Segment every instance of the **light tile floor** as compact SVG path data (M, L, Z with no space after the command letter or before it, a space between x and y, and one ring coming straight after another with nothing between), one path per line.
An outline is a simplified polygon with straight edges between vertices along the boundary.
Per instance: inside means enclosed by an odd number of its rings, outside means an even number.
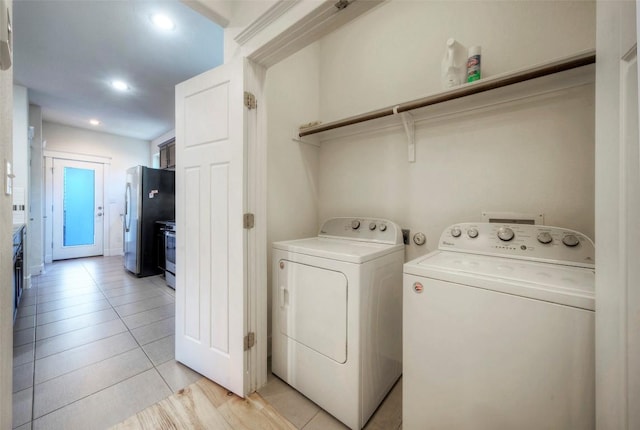
M46 274L33 278L31 289L25 291L14 326L13 428L22 430L91 429L106 429L145 409L201 378L199 374L176 362L174 358L174 291L168 288L161 277L136 278L124 270L122 257L95 257L54 263L46 267ZM298 429L311 430L346 429L343 425L308 399L270 373L267 385L259 390L259 394ZM367 430L393 430L401 428L401 401L402 383L400 379L366 426Z
M314 403L303 395L269 372L268 381L264 387L257 391L264 399L269 404L298 429L303 430L343 430L348 428ZM365 426L365 430L394 430L402 428L402 377L395 385Z
M25 290L14 326L13 428L21 429L105 429L167 397L172 393L200 379L201 375L174 361L174 291L167 287L162 277L137 278L124 270L122 257L97 257L59 262L46 266L46 273L32 279L32 288Z

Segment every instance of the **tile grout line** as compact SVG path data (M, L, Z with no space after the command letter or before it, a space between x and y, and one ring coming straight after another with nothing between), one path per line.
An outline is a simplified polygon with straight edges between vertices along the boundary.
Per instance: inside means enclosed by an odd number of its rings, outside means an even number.
M139 342L137 338L133 335L132 331L121 316L115 309L109 300L107 299L108 302L112 308L116 313L127 329L127 331L133 339L143 353L147 358L158 375L162 380L165 384L171 393L173 394L173 391L171 387L158 369L154 362L151 359L148 354ZM92 274L90 275L102 293L104 294L104 291L94 278ZM139 410L135 413L140 412ZM175 307L175 300L174 305ZM175 356L175 350L174 353Z
M31 425L32 430L33 428L33 424L36 419L35 414L35 403L36 385L35 381L36 373L35 375L36 355L36 343L37 337L38 319L38 315L39 289L36 295L35 321L36 325L34 330L33 347L34 356L33 365L33 380L32 384L31 419L30 421ZM39 284L37 288L40 288ZM42 415L44 416L48 414Z
M35 302L34 304L35 308L34 321L35 327L34 325L33 341L33 350L32 373L32 383L31 387L32 391L31 396L31 411L30 416L29 423L31 423L31 428L33 422L35 409L34 405L35 395L35 368L36 360L35 355L36 343L35 345L36 340L37 322L38 318L37 314L38 304L39 282L36 282ZM21 424L23 425L27 423Z
M119 320L122 323L126 330L107 337L103 339L112 337L124 333L128 333L134 340L136 347L116 355L120 355L129 352L136 348L140 348L150 362L151 367L141 372L110 385L76 400L39 417L35 418L35 392L36 386L35 379L36 351L36 333L39 327L38 322L39 315L37 311L40 297L40 291L37 291L34 297L35 301L34 305L35 312L34 317L35 323L33 337L31 342L33 347L33 355L32 359L33 373L32 377L31 414L30 421L29 421L20 425L32 424L32 427L34 422L58 410L68 406L120 383L128 380L150 370L153 368L172 394L174 393L171 387L160 371L158 370L158 366L162 365L172 360L166 360L165 362L156 364L152 361L144 349L143 346L132 333L132 329L127 325L123 318L114 307L109 298L106 296L105 291L94 276L98 276L95 274L90 272L83 262L78 268L82 267L83 270L87 272L93 281L95 286L102 295L110 307L102 310L112 309L117 317L112 320L104 321L103 323ZM99 324L95 324L93 325L80 328L82 329L73 330L45 338L41 339L42 340L66 335L75 331L94 326ZM174 300L173 304L175 305L175 296L161 289L161 286L153 282L151 283L159 288L161 293L170 297ZM136 328L140 328L175 317L168 317ZM168 335L144 344L146 345L169 337L172 335ZM90 314L87 313L52 322L52 323L75 317ZM98 339L95 341L86 343L77 346L83 346L98 341L102 339ZM71 372L67 372L55 377L59 377L67 374ZM74 348L69 348L56 353L63 352ZM100 360L99 362L93 363L91 365L97 364L105 360ZM49 355L41 358L39 360L50 356L54 354ZM37 282L34 287L39 288ZM79 369L91 366L83 366ZM158 309L156 307L148 310ZM46 380L49 381L55 378L53 378ZM52 301L44 302L45 304ZM65 300L63 298L59 300Z
M149 361L152 367L159 375L171 392L171 388L157 369L155 365L144 350L122 318L113 307L107 298L107 301L127 330L127 331L138 346L109 358L115 357L131 351L138 348L143 352ZM95 392L87 395L75 400L72 402L55 409L41 416L37 417L37 419L41 419L46 416L68 406L78 402L88 397L96 394L148 371L152 369L149 368L134 375L114 383ZM35 339L34 342L34 383L32 393L32 403L31 424L36 420L35 413ZM104 296L104 291L99 284L85 266L82 264L83 269L88 272L96 286ZM85 368L107 360L108 358L74 370ZM56 377L62 376L72 372L74 371L70 371ZM56 379L54 377L48 380ZM121 332L121 334L126 332Z

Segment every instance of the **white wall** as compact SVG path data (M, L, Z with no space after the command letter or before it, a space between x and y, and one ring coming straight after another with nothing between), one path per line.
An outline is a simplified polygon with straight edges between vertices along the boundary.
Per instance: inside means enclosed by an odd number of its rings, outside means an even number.
M108 188L105 197L105 207L109 215L109 235L105 239L105 255L122 255L122 214L124 210L124 194L126 179L126 170L130 167L137 165L149 166L150 157L150 146L149 141L103 133L52 123L44 121L43 126L43 139L47 142L45 150L50 151L58 151L112 158L109 168L109 176L105 178Z
M40 106L34 105L29 105L29 126L34 128L34 133L30 148L30 165L29 172L30 176L28 194L29 209L27 230L28 242L28 270L29 276L37 275L43 272L44 268L44 183L43 179L44 163L42 143L42 111Z
M14 223L26 224L28 211L29 212L27 194L29 186L29 165L28 120L29 109L28 94L27 88L19 85L14 85L13 91L14 95L13 102L13 169L15 176L13 182L14 188L13 205L25 205L25 210L18 210L14 211ZM27 249L29 245L27 242Z
M319 221L334 216L372 216L389 218L414 232L421 231L427 235L427 246L419 247L413 244L408 249L408 260L435 248L440 234L451 223L481 220L482 211L506 211L545 214L545 223L579 230L593 238L594 231L594 87L590 85L540 101L508 106L488 112L422 123L416 127L416 163L407 163L407 138L401 127L323 142L320 152L319 173ZM393 1L386 4L324 38L321 43L320 101L321 119L328 121L422 97L440 89L440 63L446 38L454 36L464 44L482 44L484 77L594 47L595 5L590 2L415 2Z
M318 156L319 148L293 141L294 131L309 118L317 117L319 93L319 68L318 60L319 46L317 42L269 69L267 73L265 89L268 117L267 213L268 275L268 333L271 333L271 250L273 242L317 235L317 201L318 195L317 186Z
M447 38L454 37L465 46L482 45L482 72L485 77L533 65L547 60L572 54L581 50L595 48L595 1L411 1L395 0L386 3L324 38L321 45L321 120L329 121L419 98L441 90L440 69Z

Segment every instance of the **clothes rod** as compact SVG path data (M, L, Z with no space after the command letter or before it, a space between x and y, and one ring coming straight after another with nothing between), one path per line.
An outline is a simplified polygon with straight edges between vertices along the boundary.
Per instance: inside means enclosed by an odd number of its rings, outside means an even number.
M392 115L413 110L487 91L530 80L596 63L596 55L594 49L576 55L547 63L538 66L504 74L471 83L443 92L412 101L358 115L344 119L299 130L299 137L307 136Z

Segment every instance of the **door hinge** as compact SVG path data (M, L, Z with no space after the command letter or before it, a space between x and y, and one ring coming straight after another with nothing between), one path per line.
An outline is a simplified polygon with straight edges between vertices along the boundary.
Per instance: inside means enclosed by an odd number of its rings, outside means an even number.
M253 332L249 332L244 338L244 351L248 350L255 345L255 333Z
M254 214L252 213L245 213L243 216L243 225L245 229L250 229L254 228Z
M244 104L249 110L256 109L257 107L257 101L255 95L249 92L244 91Z

